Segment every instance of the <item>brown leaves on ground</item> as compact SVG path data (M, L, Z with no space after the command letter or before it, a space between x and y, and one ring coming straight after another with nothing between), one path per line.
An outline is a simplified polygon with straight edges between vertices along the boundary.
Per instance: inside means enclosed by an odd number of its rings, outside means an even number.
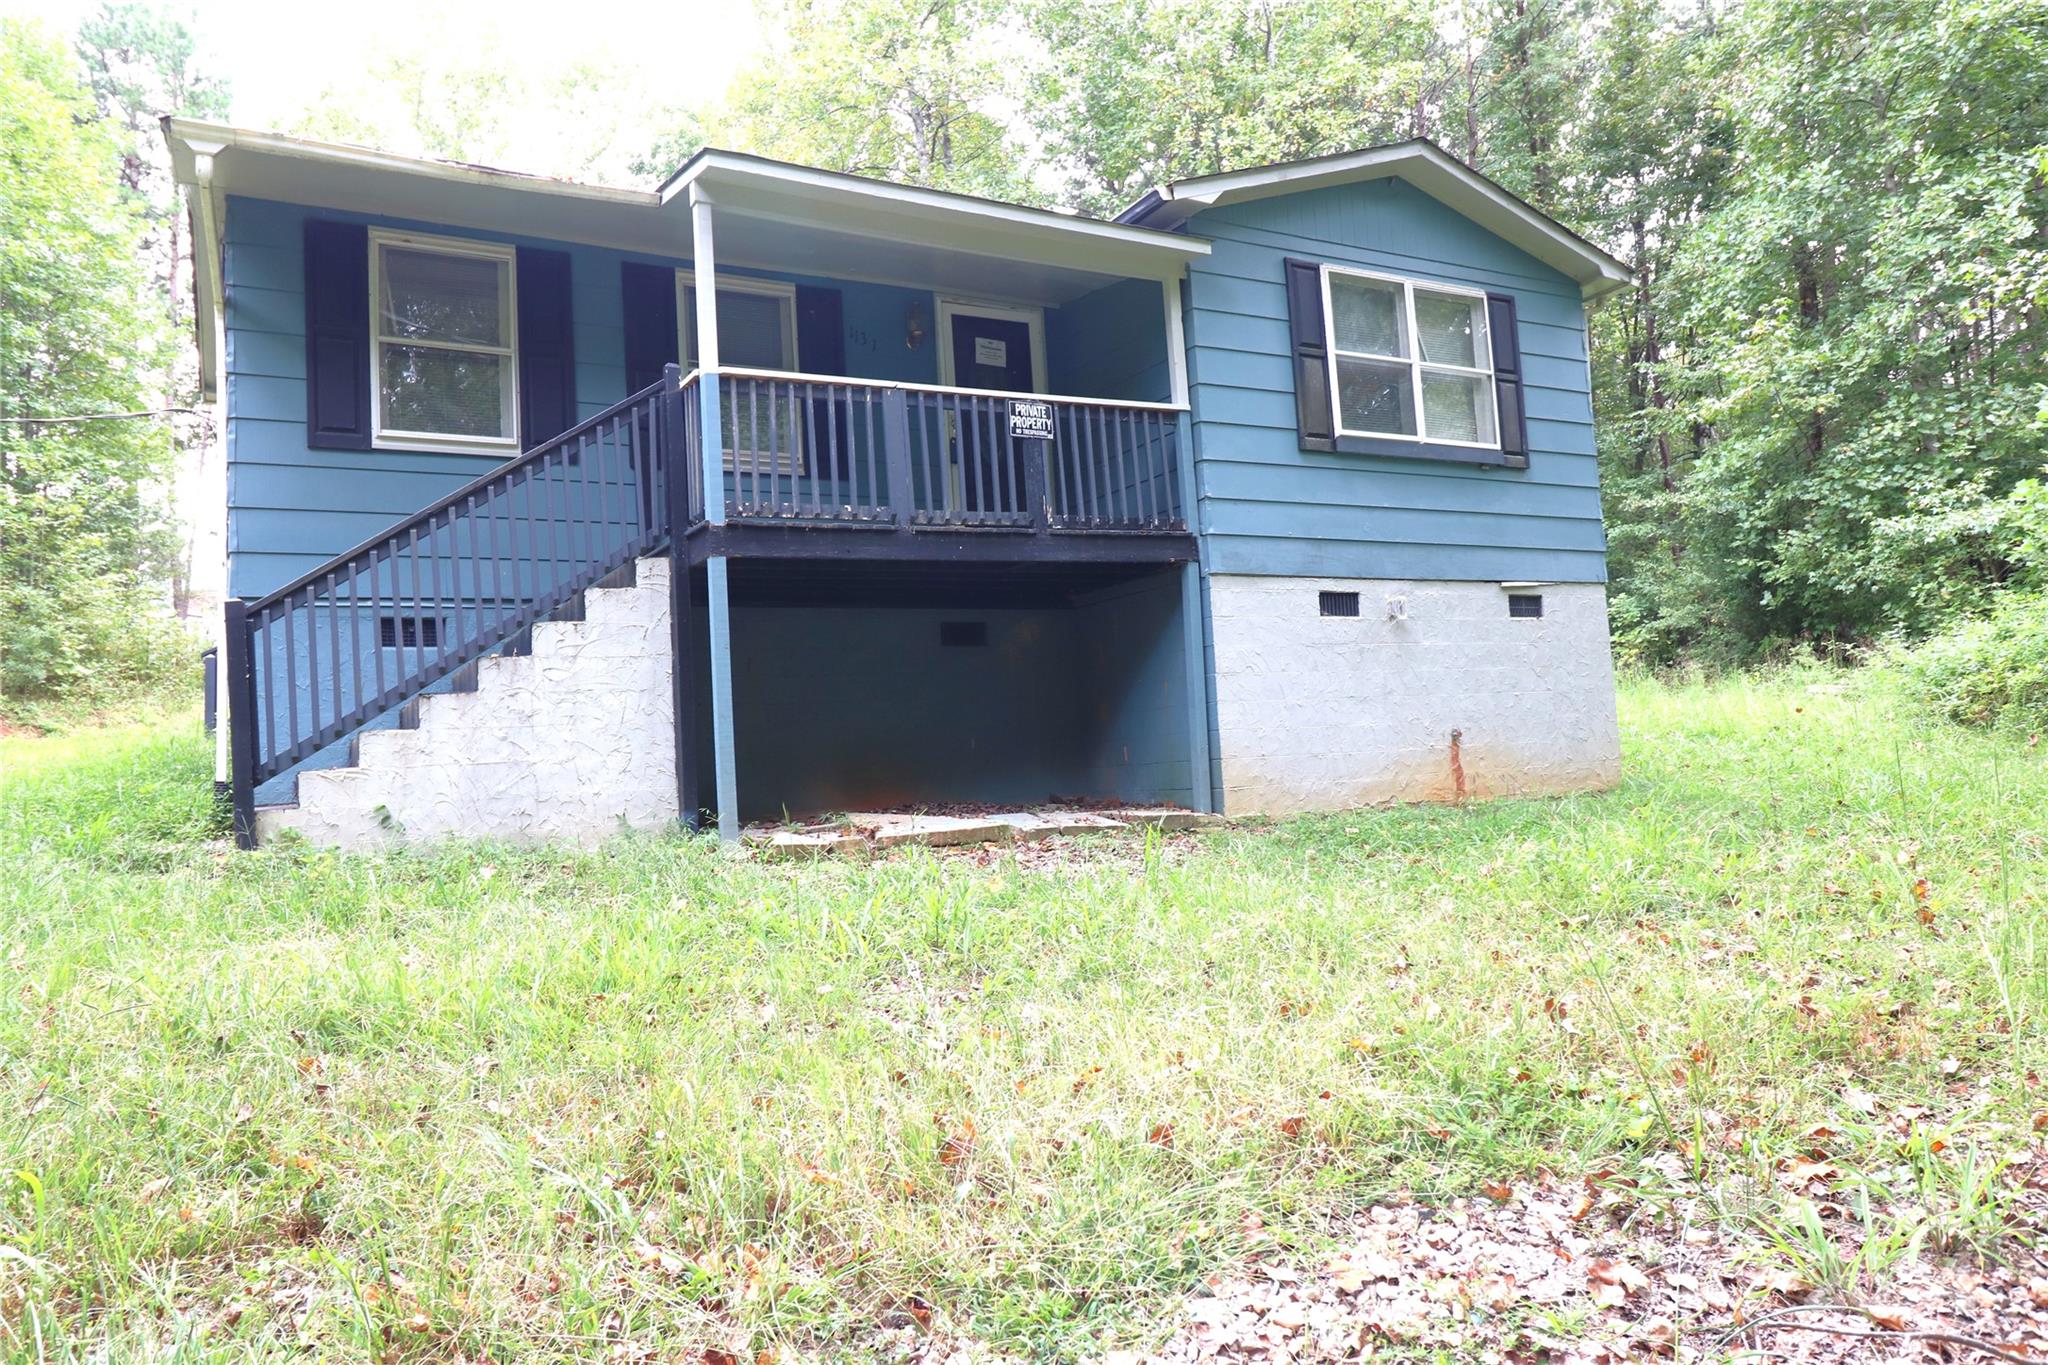
M1774 1359L1834 1365L1875 1358L1867 1340L1807 1331L1765 1315L1796 1300L1818 1310L1826 1299L1795 1270L1772 1263L1755 1233L1712 1220L1704 1202L1687 1197L1655 1208L1604 1180L1565 1184L1547 1181L1516 1184L1509 1198L1456 1199L1437 1206L1402 1201L1377 1206L1338 1227L1341 1250L1306 1270L1285 1263L1277 1250L1255 1255L1233 1275L1212 1277L1168 1342L1154 1354L1118 1353L1119 1361L1165 1365L1242 1361L1310 1365L1371 1357L1545 1360L1560 1365L1597 1365L1662 1356L1693 1362L1740 1349ZM2048 1359L2048 1281L2003 1268L1978 1269L1926 1259L1898 1265L1880 1302L1797 1315L1864 1332L1940 1330L1996 1341L2015 1351ZM1853 1237L1854 1220L1836 1213L1842 1237ZM1747 1323L1757 1324L1726 1348L1719 1343Z

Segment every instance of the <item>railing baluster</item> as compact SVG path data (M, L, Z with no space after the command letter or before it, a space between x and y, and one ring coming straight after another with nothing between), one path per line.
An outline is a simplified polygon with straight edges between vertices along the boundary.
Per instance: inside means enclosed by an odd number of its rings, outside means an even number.
M293 605L297 595L293 594L285 599L284 632L287 665L286 672L286 723L281 750L296 749L298 732L298 679L297 608Z
M320 699L322 690L318 648L319 622L317 611L317 581L305 589L306 609L306 622L309 726L306 735L316 735L321 727Z
M361 634L361 605L360 600L361 570L357 569L349 573L350 601L350 653L352 670L351 705L348 715L352 721L361 715L366 703L363 687L363 668Z

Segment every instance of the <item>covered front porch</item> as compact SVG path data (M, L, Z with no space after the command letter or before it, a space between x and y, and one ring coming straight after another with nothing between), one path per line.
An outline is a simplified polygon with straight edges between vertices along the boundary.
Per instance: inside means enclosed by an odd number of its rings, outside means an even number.
M925 803L1105 798L1210 808L1206 674L1179 278L1200 245L933 192L890 187L717 153L691 163L662 192L690 201L692 270L677 294L683 363L677 418L693 451L669 486L676 535L678 775L685 818L713 811L726 838L748 819ZM886 352L867 323L842 323L846 351L810 346L839 372L800 364L805 347L777 341L771 280L867 281L857 307L876 314L874 288L905 291ZM937 378L905 378L922 346ZM806 301L794 296L782 314L794 330Z

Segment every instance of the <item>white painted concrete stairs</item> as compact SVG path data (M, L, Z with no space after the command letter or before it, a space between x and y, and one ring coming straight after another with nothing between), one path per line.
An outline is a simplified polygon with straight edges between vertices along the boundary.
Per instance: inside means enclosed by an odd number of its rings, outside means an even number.
M257 808L257 834L262 842L290 829L317 845L359 850L451 837L595 843L626 828L662 829L677 821L669 597L670 567L667 558L642 558L619 586L592 587L583 594L581 620L546 620L531 627L531 653L491 655L475 663L474 689L429 693L408 705L409 728L366 730L356 738L352 766L302 771L295 805Z

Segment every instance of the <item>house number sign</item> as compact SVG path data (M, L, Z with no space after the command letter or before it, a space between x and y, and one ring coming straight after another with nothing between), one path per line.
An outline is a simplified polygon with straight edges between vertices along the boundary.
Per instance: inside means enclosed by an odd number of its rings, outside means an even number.
M1050 441L1056 438L1051 403L1034 400L1012 399L1008 401L1009 419L1009 434L1012 439L1028 439Z

